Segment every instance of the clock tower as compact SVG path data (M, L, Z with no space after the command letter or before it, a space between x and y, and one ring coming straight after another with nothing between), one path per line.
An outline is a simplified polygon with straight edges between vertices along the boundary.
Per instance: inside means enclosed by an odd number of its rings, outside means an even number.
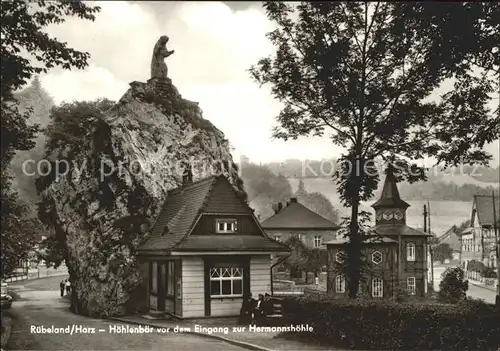
M406 209L411 206L408 203L401 199L398 189L392 166L388 166L386 170L386 177L381 195L378 201L371 206L375 209L376 221L376 225L390 224L391 225L406 225Z

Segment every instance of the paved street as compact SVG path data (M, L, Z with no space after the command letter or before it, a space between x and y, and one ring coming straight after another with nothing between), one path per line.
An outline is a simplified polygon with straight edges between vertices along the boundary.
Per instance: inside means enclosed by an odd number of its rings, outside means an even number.
M485 302L495 304L495 292L486 288L473 285L473 284L469 283L469 288L467 293L470 297L478 299L483 299ZM441 274L445 271L446 267L442 266L434 266L434 287L436 291L439 290L439 284L441 280Z
M58 285L61 277L56 277L8 284L10 289L21 297L14 302L10 313L13 318L13 329L7 350L154 350L162 351L167 350L242 350L242 348L214 339L186 334L160 334L155 331L149 334L109 334L109 327L121 324L104 320L88 318L73 314L69 311L68 300L59 296ZM36 334L31 332L31 326L38 326L64 328L72 325L95 328L95 334ZM99 333L99 328L106 331Z

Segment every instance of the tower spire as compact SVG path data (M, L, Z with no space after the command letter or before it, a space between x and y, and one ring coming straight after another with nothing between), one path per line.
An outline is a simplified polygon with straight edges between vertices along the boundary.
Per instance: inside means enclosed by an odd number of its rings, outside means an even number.
M397 182L394 173L394 167L391 165L389 165L386 170L386 176L382 192L379 200L375 202L372 206L374 209L383 208L407 208L411 206L401 199L397 186Z

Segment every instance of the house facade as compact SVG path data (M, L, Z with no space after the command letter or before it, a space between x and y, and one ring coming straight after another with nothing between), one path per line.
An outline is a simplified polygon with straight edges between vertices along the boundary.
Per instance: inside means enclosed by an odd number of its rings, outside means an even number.
M500 219L500 199L496 198L493 205L493 196L475 195L473 201L470 221L471 221L470 227L465 229L460 235L461 247L461 264L467 270L480 271L484 267L496 268L496 244L494 226L494 207L497 213L496 217L497 221Z
M215 316L235 316L239 314L244 295L270 292L271 276L270 272L271 254L289 252L288 247L268 237L255 217L253 211L224 176L212 176L193 183L191 173L184 174L184 186L168 192L167 198L148 239L138 250L141 273L147 283L145 287L145 298L141 306L157 314L166 313L182 318L195 318Z
M406 210L410 205L401 199L393 172L389 167L380 199L372 205L375 211L376 224L372 227L363 243L363 253L369 268L363 275L360 289L361 295L373 298L392 298L400 289L410 296L425 297L427 293L427 279L428 265L427 258L429 234L421 232L406 225ZM343 262L343 253L347 241L338 239L326 243L328 250L328 276L327 291L335 297L344 297L347 293L346 281L339 269Z
M456 261L460 260L461 248L461 243L460 236L455 232L455 228L453 227L437 238L438 245L441 244L447 244L453 250L452 254L452 258L455 262Z
M335 239L340 226L321 216L300 203L298 201L296 197L292 197L287 203L279 203L274 206L274 210L275 214L261 223L268 236L279 242L286 242L290 237L295 236L299 238L303 244L310 248L326 249L325 242Z

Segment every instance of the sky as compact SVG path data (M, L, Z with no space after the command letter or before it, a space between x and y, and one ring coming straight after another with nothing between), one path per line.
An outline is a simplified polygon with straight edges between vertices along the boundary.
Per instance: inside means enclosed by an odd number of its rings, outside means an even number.
M273 29L259 2L151 2L99 1L101 11L94 22L71 18L62 24L50 26L47 31L71 47L91 54L89 65L85 70L71 70L54 69L40 77L43 86L56 101L91 100L103 97L117 101L126 91L130 82L149 80L150 63L153 46L161 35L170 36L168 47L176 52L167 59L169 76L184 98L198 102L203 111L203 116L225 133L233 148L233 156L237 161L243 154L255 162L283 161L287 159L304 159L317 160L339 157L343 149L331 144L327 134L323 137L305 138L294 141L273 140L271 136L281 105L271 97L269 89L253 82L247 70L261 58L272 54L274 50L265 34ZM493 166L499 165L499 142L487 148L496 157Z

